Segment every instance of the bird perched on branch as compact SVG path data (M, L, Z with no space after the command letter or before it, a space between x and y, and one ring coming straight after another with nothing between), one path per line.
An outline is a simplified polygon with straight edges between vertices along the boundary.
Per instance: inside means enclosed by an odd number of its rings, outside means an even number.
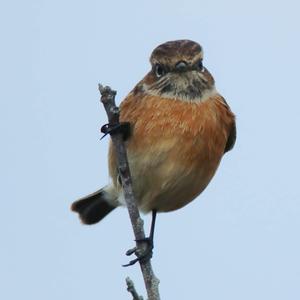
M233 148L236 137L235 117L224 98L216 91L214 79L203 64L203 53L202 48L198 43L188 40L177 40L164 43L155 48L150 57L152 69L133 89L120 105L120 122L130 122L130 134L126 141L127 152L135 196L140 210L146 213L152 211L155 220L156 212L169 212L180 208L186 205L198 196L206 187L214 175L224 154ZM72 204L72 210L79 213L79 217L84 224L93 224L98 222L114 209L124 203L122 188L119 178L116 157L111 143L109 153L109 172L112 183Z

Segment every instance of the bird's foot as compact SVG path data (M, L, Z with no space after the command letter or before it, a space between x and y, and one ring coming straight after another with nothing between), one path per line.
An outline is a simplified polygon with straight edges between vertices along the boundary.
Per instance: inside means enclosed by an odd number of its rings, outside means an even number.
M127 140L130 135L130 123L128 122L121 122L117 124L104 124L101 128L101 132L105 134L100 138L102 139L108 134L114 135L113 134L121 133L123 136L124 141Z
M151 237L147 237L142 239L136 240L137 244L145 244L143 245L145 246L141 245L141 247L137 246L131 249L127 250L126 255L128 256L132 256L130 255L134 254L138 257L129 262L128 264L123 265L123 267L126 267L134 265L137 261L138 262L144 263L148 261L152 258L154 245L153 244L153 239L149 238Z

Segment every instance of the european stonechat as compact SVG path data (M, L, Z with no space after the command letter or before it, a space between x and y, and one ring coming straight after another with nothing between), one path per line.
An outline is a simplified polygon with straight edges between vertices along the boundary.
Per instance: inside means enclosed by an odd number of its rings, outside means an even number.
M128 158L135 196L140 210L144 212L168 212L181 208L197 197L206 187L215 173L220 163L222 156L234 147L236 135L235 117L224 98L216 91L214 79L210 73L203 65L203 53L202 48L198 43L188 40L178 40L167 42L156 47L150 56L151 70L133 89L120 105L120 122L130 122L131 130L130 136L126 141ZM122 186L119 178L116 157L112 144L110 143L108 159L109 163L109 172L112 183L95 192L73 203L71 209L79 214L82 223L87 224L97 223L116 207L124 204Z

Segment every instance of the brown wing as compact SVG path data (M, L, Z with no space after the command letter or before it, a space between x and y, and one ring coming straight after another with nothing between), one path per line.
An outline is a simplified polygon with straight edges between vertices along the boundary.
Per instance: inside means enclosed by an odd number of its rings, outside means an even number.
M233 124L229 135L228 138L225 148L224 153L228 152L229 151L234 147L236 140L236 123L234 122Z
M233 149L234 146L236 141L236 124L234 120L232 124L232 125L227 141L224 152L225 153ZM231 111L229 106L225 99L223 97L222 100L225 105L229 111Z

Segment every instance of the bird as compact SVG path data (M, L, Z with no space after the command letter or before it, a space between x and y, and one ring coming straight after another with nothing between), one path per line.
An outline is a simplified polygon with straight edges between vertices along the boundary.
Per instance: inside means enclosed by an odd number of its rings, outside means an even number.
M130 132L125 141L135 197L140 211L147 213L152 212L152 223L150 236L153 244L154 225L157 213L169 212L182 208L202 193L214 176L224 154L233 149L236 139L236 125L235 116L223 96L217 91L214 78L203 63L203 50L200 44L191 40L184 39L165 42L154 49L150 57L151 69L142 80L138 83L121 103L120 108L120 121L130 123ZM111 183L95 192L77 200L71 206L71 210L78 213L82 223L91 225L97 223L116 208L125 204L115 151L110 140L108 155L108 164Z

